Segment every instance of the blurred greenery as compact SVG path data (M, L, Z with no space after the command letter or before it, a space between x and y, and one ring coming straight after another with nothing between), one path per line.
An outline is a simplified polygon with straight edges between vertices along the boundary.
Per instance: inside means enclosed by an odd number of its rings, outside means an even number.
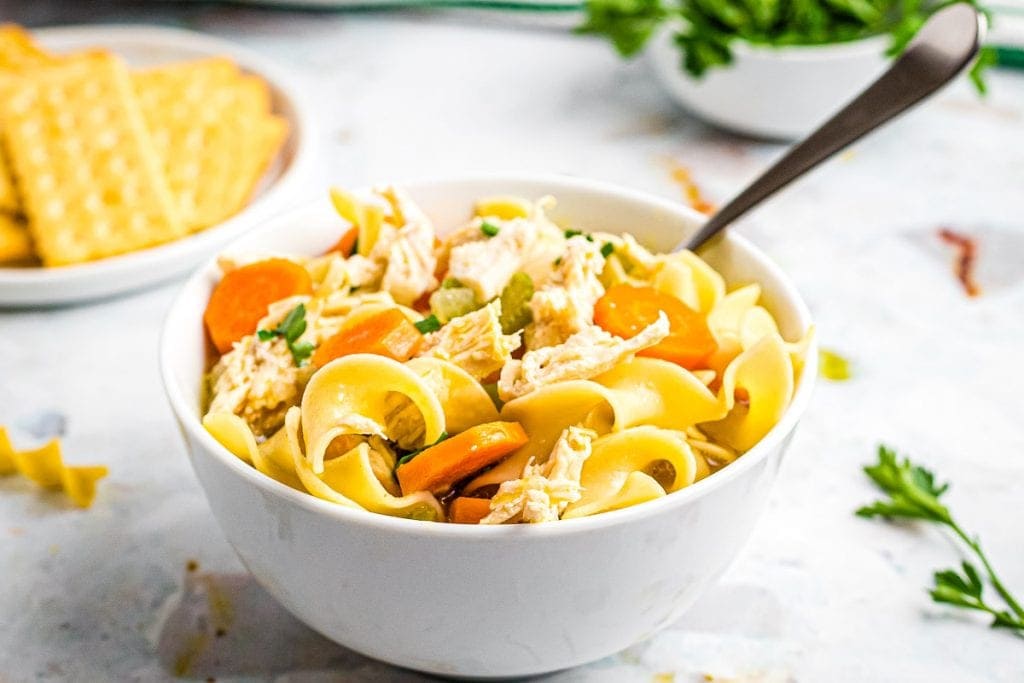
M638 54L658 28L667 22L679 26L674 35L674 41L681 51L681 68L695 77L701 77L711 68L728 65L732 60L731 41L740 40L755 44L777 46L841 43L885 34L892 39L887 51L891 56L901 53L917 31L932 13L953 3L948 0L586 0L586 21L577 31L606 37L624 58ZM971 77L984 93L981 70L995 61L990 51L985 51ZM978 7L976 0L961 0Z

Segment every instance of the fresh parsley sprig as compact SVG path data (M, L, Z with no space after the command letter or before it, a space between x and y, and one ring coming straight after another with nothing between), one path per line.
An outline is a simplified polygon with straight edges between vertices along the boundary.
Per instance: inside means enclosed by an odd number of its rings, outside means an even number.
M993 619L991 627L1009 629L1024 637L1024 608L1002 583L981 547L979 539L971 536L956 522L948 508L939 500L949 487L949 483L939 485L931 472L905 458L899 459L894 451L884 446L879 446L877 463L864 468L865 473L889 497L859 508L855 513L863 518L908 519L929 521L946 527L963 543L980 562L989 583L1005 604L1005 608L994 606L984 599L985 583L978 569L967 560L961 563L962 574L955 568L934 573L934 584L929 593L933 601L988 613Z
M300 303L288 313L282 321L274 328L270 330L262 329L257 332L258 338L262 341L269 341L274 338L279 337L285 340L296 366L301 367L307 362L315 347L312 343L298 341L307 328L305 317L306 310L304 304Z

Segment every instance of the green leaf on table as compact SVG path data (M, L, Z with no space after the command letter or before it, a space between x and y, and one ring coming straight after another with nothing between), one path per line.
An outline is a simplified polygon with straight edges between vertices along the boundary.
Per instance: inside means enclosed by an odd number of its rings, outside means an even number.
M915 518L943 522L949 521L950 517L948 509L939 502L939 498L948 488L948 484L936 485L933 474L925 468L913 464L905 457L901 462L894 452L883 445L878 450L878 462L874 465L864 467L864 471L880 489L889 495L889 500L880 500L858 509L856 514L863 517Z

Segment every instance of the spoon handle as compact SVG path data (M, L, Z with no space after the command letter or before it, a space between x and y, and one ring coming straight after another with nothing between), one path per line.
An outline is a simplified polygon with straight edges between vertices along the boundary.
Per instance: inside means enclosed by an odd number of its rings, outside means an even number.
M937 90L958 74L977 54L984 28L982 16L969 4L957 3L937 12L929 19L903 53L882 76L813 133L794 147L770 168L707 221L697 233L685 242L685 248L695 250L750 209L786 185L869 132L898 115Z

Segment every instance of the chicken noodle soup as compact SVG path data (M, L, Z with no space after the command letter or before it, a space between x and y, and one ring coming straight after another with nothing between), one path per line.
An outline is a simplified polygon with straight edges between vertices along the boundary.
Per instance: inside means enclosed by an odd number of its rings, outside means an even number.
M556 225L546 214L555 199L490 198L481 200L466 223L438 234L429 217L399 188L381 187L364 197L334 190L331 197L340 217L338 243L322 256L281 256L248 262L222 260L223 277L212 294L203 320L219 355L208 375L208 403L203 425L226 449L276 481L339 505L413 519L486 524L551 521L587 516L642 503L682 489L743 455L778 422L790 402L809 340L784 341L756 283L728 289L721 275L692 252L653 254L628 234L585 232L586 225Z

